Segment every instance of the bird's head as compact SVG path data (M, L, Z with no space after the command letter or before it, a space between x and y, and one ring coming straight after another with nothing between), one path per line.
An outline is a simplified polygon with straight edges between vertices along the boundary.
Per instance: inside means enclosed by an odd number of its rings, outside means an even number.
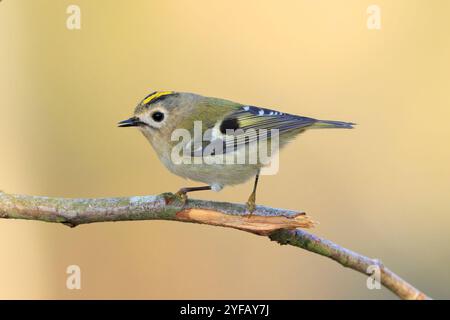
M118 127L137 127L143 130L158 130L165 126L170 120L172 112L179 103L179 95L181 94L171 91L157 91L146 96L136 107L134 112L134 116L126 120L119 122Z
M156 149L160 149L164 145L170 144L172 131L178 128L188 128L189 124L185 122L189 120L189 116L195 108L199 96L194 94L170 91L157 91L148 95L136 106L133 117L118 123L118 127L137 127L152 144Z

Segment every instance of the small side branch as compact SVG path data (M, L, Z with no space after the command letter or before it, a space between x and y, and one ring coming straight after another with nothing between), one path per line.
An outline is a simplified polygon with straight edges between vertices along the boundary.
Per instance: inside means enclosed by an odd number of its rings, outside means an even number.
M299 247L326 257L330 258L344 266L370 276L374 271L374 267L378 269L380 273L380 282L398 296L403 299L412 300L428 300L430 298L394 273L382 264L380 260L376 259L372 259L342 247L330 241L301 230L278 230L268 235L270 239L284 245L288 244L294 246Z
M366 257L342 247L330 241L311 234L296 228L311 228L316 224L308 216L301 212L258 206L251 217L247 217L246 206L239 204L196 200L190 199L185 206L172 194L168 193L155 196L141 196L114 198L84 199L71 199L8 194L0 192L0 218L11 219L23 219L59 223L74 227L78 225L99 222L142 220L166 220L196 223L233 228L263 236L267 236L272 240L282 244L289 244L330 258L347 267L368 275L372 272L369 266L378 266L381 273L381 283L402 299L430 299L426 295L382 265L380 261Z

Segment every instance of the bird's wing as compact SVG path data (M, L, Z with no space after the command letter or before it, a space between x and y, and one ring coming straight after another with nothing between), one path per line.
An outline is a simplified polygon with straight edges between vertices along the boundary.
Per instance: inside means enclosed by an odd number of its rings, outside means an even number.
M215 118L213 122L209 117L206 123L202 122L202 127L203 138L197 135L197 139L192 139L189 147L193 156L200 156L206 154L223 154L236 151L238 149L257 141L261 141L269 139L275 135L298 132L301 129L312 125L318 121L316 119L288 114L273 110L245 105L235 104L233 105L225 105L228 109L224 117Z
M314 124L317 120L312 118L304 117L288 114L274 110L252 106L241 106L238 110L226 116L223 120L220 126L220 132L226 136L225 145L227 149L233 151L241 147L257 141L262 141L269 139L275 135L285 135L291 132L299 132L299 129L305 128Z

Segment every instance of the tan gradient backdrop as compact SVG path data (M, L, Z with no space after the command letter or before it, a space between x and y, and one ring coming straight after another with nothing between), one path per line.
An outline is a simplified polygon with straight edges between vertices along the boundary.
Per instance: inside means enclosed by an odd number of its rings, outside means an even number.
M170 174L157 160L153 151L137 130L116 128L116 122L129 116L137 102L150 91L165 89L196 92L308 116L358 122L356 131L316 131L305 134L282 151L279 175L262 178L257 200L266 205L305 210L322 224L313 231L361 253L377 258L433 297L449 298L450 152L450 38L449 1L376 0L382 11L382 31L367 30L366 9L373 1L131 1L50 1L3 0L0 4L0 188L6 192L71 197L96 197L153 194L176 190L188 182ZM72 229L63 226L27 221L0 221L0 298L273 298L277 299L326 298L395 298L388 290L367 290L365 277L331 261L299 249L280 246L265 239L233 230L170 222L137 222L88 225ZM201 198L244 202L251 189L251 183L220 192L197 194ZM82 290L72 292L65 287L67 265L78 264L82 271ZM79 4L82 16L82 29L77 31L66 30L67 5Z

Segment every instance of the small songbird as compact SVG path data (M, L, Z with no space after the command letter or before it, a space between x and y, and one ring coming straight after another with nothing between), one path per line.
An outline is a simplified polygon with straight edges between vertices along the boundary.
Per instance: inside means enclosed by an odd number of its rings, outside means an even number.
M134 116L118 123L119 127L138 127L153 147L163 164L173 173L184 178L205 183L207 186L181 188L176 195L185 203L188 192L207 190L219 191L225 186L241 184L255 177L253 190L247 202L247 208L250 215L255 210L256 190L261 169L267 164L261 160L259 148L251 148L250 145L265 141L273 146L276 137L278 148L281 148L299 134L308 129L321 128L353 128L354 123L323 120L289 114L273 110L195 94L170 91L158 91L148 95L135 107ZM223 157L237 157L246 152L250 154L244 156L244 161L223 161ZM183 152L185 156L181 162L178 155ZM181 136L183 141L179 142ZM256 157L251 157L256 153Z

